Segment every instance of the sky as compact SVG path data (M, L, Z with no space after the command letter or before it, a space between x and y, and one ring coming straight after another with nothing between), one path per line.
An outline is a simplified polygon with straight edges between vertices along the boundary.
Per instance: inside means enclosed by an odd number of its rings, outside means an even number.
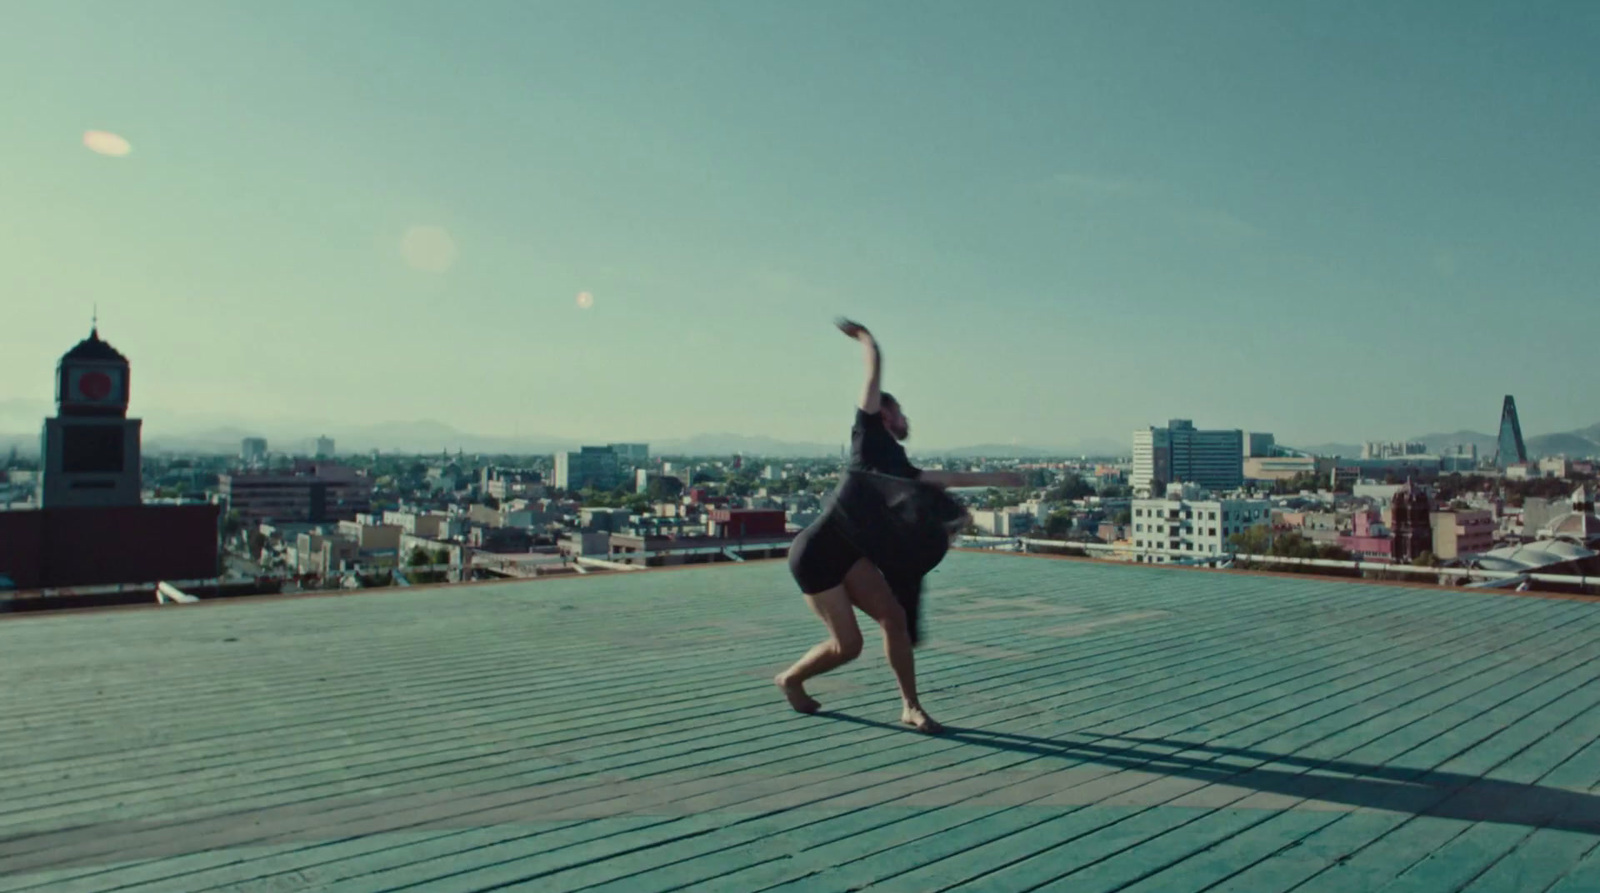
M133 410L152 427L330 418L351 424L432 418L475 433L618 440L729 432L803 441L841 441L861 385L861 352L830 325L838 313L863 321L883 343L885 381L912 418L913 445L1068 444L1186 417L1202 426L1267 430L1300 445L1496 427L1502 395L1515 394L1528 435L1600 422L1592 385L1600 299L1600 3L957 2L620 2L37 2L8 3L0 55L0 401L49 401L56 358L86 333L97 305L101 334L133 360Z

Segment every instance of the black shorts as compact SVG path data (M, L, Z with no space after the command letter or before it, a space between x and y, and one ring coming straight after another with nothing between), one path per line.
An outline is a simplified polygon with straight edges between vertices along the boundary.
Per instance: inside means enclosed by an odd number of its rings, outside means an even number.
M790 548L788 558L789 567L803 594L816 595L841 585L850 569L863 555L838 531L837 526L824 516L797 535Z

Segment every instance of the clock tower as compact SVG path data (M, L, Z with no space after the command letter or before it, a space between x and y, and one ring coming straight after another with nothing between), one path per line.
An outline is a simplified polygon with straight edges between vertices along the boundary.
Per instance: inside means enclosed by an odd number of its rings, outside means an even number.
M120 352L99 337L97 328L62 357L58 365L56 386L57 416L46 419L42 439L43 472L40 490L40 504L43 509L94 506L129 506L141 503L140 420L127 418L129 391L129 362Z

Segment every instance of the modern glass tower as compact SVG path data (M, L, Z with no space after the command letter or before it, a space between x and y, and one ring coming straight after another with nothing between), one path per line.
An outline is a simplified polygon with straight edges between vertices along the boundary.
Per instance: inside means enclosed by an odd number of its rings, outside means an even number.
M1507 395L1504 400L1497 442L1496 466L1502 468L1515 464L1523 464L1527 462L1527 455L1513 396Z

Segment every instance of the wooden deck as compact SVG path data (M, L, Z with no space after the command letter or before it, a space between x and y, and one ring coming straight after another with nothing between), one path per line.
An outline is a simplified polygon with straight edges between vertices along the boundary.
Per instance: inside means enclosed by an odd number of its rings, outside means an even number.
M1584 602L957 553L931 579L929 641L919 655L927 705L952 731L935 739L899 729L892 682L870 631L868 655L813 686L830 713L806 718L787 711L769 679L820 634L780 564L140 610L6 618L0 631L0 891L596 890L993 891L1561 891L1600 891L1600 605Z

